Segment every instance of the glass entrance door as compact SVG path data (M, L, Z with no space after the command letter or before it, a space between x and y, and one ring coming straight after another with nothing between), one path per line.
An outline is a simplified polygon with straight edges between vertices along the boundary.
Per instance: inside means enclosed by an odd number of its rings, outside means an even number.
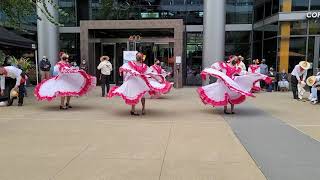
M113 84L117 81L115 80L116 74L116 44L114 43L102 43L101 46L101 56L109 56L110 60L109 60L111 63L113 67L113 71L111 72L110 79L110 83L114 83ZM99 61L95 64L99 64L100 62L100 58L97 58L96 62L97 61ZM100 76L100 71L97 72L98 76L99 78Z

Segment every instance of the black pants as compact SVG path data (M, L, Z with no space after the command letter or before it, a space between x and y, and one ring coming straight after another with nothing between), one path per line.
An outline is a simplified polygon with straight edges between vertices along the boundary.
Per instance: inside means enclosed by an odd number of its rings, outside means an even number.
M101 84L102 92L102 96L105 96L106 94L105 86L106 88L107 86L107 93L109 92L110 88L110 81L109 83L110 76L108 75L103 75L102 73L101 78Z
M25 89L24 84L22 84L18 87L19 89L19 93L18 91L19 95L18 100L18 104L21 104L22 105L24 101L25 91ZM12 105L15 98L11 99L10 98L10 91L13 90L11 89L15 87L16 82L15 80L13 81L11 83L11 81L7 84L8 90L9 99L8 100L8 105Z
M296 77L294 76L292 76L291 81L291 86L293 94L294 99L298 99L298 86L297 88L298 84L298 81Z

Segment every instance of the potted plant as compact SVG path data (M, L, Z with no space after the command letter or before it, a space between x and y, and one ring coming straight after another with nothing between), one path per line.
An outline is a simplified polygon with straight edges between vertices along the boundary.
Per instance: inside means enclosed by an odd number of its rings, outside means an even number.
M36 80L36 71L35 67L36 68L33 62L28 58L22 57L18 59L14 57L12 57L12 63L16 66L20 68L21 68L21 70L27 74L29 78L29 82L33 84L35 84Z

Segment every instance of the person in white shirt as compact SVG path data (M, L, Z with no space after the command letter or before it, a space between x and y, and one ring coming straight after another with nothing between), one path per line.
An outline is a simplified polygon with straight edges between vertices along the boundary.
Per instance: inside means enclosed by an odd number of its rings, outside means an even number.
M237 67L240 68L241 68L241 74L240 72L241 75L246 74L247 70L246 66L243 61L244 61L244 58L240 55L239 57L238 55L238 60Z
M110 89L110 77L112 70L113 70L112 65L109 61L111 59L107 56L102 56L100 59L101 62L100 63L97 68L97 69L101 71L101 76L100 76L102 92L102 97L105 97L106 93L105 87L107 87L107 95Z
M307 85L310 86L311 86L311 93L309 97L310 102L313 104L317 104L318 102L318 91L320 91L320 72L318 72L316 76L310 76L307 80Z
M5 79L7 77L14 79L16 79L16 83L13 85L8 84L8 86L7 88L10 93L11 89L14 89L19 92L19 96L18 105L21 106L23 105L24 93L24 85L25 79L21 69L18 68L13 66L6 66L4 67L0 67L0 81L1 91L0 93L2 97L6 88L6 84ZM11 106L13 104L13 100L15 100L9 97L8 104L8 106Z
M305 85L305 81L307 76L307 71L311 66L312 65L308 62L306 61L302 61L297 65L296 65L291 74L292 75L291 79L291 83L293 94L294 99L295 99L299 100L298 91L298 84L299 86L303 86Z

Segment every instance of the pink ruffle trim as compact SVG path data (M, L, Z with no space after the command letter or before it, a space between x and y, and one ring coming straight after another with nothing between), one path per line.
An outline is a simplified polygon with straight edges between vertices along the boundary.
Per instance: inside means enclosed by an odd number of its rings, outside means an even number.
M225 97L223 101L216 101L213 99L209 98L202 87L199 87L197 91L198 93L200 98L204 104L209 104L213 106L226 106L228 103L233 104L240 104L246 100L246 96L245 95L241 95L239 98L235 99L231 99L227 93L226 92Z
M217 78L218 78L223 81L226 86L231 90L246 96L255 97L251 92L246 92L238 89L229 84L227 81L220 76L219 75L205 72L201 72L201 76L206 76L207 74L211 76L213 76Z
M63 92L59 91L55 92L53 96L41 96L39 92L42 85L48 81L48 80L44 80L35 87L34 94L36 98L40 101L45 100L51 101L57 97L72 96L82 96L86 94L95 84L93 81L94 78L93 78L89 75L83 71L79 70L78 73L79 73L84 77L86 82L79 92L70 91L68 92ZM55 79L58 77L53 77L49 79Z
M130 105L134 105L138 104L140 100L145 94L146 93L148 92L146 91L142 92L135 97L136 98L131 99L127 98L128 97L124 95L124 94L116 92L114 91L119 87L115 86L111 88L107 96L107 98L112 98L114 96L118 96L122 97L122 98L125 102L126 104Z
M261 91L261 87L258 87L254 85L262 80L267 84L271 84L272 82L272 78L271 78L267 76L266 77L256 80L253 84L253 86L251 90L251 91L255 91L256 92Z

